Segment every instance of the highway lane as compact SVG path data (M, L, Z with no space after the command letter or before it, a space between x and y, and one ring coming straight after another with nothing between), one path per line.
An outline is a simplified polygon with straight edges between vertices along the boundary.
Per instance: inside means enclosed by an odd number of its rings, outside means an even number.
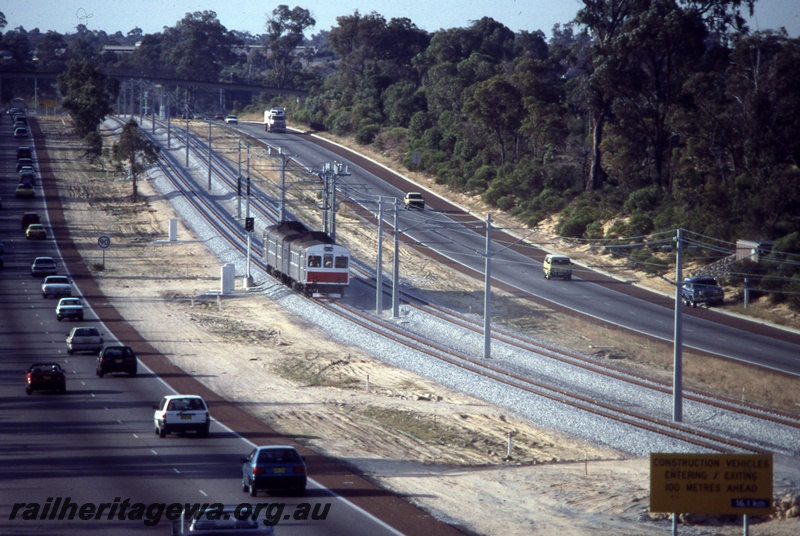
M395 530L357 506L312 482L305 497L286 497L261 493L254 499L241 491L240 461L254 445L289 442L206 389L182 371L168 369L167 377L185 392L197 392L207 398L213 414L227 418L251 440L214 421L208 440L189 434L161 439L153 432L152 405L172 389L141 365L139 376L111 375L96 377L94 354L67 355L64 337L74 322L57 322L54 311L56 300L42 298L38 280L30 277L30 262L35 255L59 256L54 239L32 242L24 240L18 221L24 209L45 212L41 200L15 200L7 179L0 183L4 206L0 214L0 239L6 244L5 267L0 274L0 303L4 304L0 329L0 527L1 534L110 534L169 533L170 523L163 515L157 520L159 505L178 503L254 503L283 504L282 516L293 516L298 505L307 504L321 514L330 503L325 520L281 518L278 534L397 534ZM131 345L150 364L166 361L114 316L85 273L74 274L79 288L100 306L88 310L83 325L100 325L109 343L117 332L122 343ZM365 484L330 461L302 448L309 465L311 479L322 481L330 488L349 481L365 501L400 501L395 511L413 518L425 519L425 515L401 500ZM53 505L58 499L79 505L118 504L117 517L86 521L24 520L25 511L34 512L34 505ZM68 393L35 392L29 397L24 392L24 372L32 362L59 362L68 372ZM141 520L117 519L125 500L155 508ZM0 171L8 177L14 162L6 138L0 137ZM66 237L62 224L47 225L61 240ZM448 528L433 520L433 526L455 534ZM16 518L10 519L15 505L19 505ZM60 262L62 274L68 263ZM104 322L95 315L99 310Z
M528 247L503 248L515 240L495 228L491 247L493 284L575 311L592 318L666 341L674 341L674 298L635 289L629 284L613 280L590 270L577 267L572 281L544 280L541 267L544 251ZM683 341L684 347L793 375L800 375L800 334L731 318L718 311L683 309ZM484 271L485 223L428 193L426 211L400 211L397 224L405 236L423 245L428 251L467 268L479 279ZM353 192L363 193L360 198L366 209L375 212L377 195L401 199L406 191L418 188L354 155L350 156L324 143L319 144L306 135L265 133L259 124L240 123L239 128L251 135L281 149L309 168L318 169L326 162L335 160L347 165L352 175L339 180ZM386 221L391 225L392 215L386 210Z

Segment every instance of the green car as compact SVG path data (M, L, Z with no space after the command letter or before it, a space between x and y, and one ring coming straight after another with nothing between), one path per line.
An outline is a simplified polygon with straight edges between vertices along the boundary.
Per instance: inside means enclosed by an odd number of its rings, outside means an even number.
M26 230L26 239L36 239L43 240L47 238L46 228L41 224L30 224Z
M15 198L35 198L35 192L33 186L29 184L22 183L17 186L15 193Z

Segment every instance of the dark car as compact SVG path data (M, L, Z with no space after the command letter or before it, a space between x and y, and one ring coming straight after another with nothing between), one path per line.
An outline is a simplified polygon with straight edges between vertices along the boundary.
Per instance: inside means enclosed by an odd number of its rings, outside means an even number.
M23 230L27 230L28 226L32 224L37 224L42 222L37 212L24 212L21 218L21 227Z
M19 184L28 184L35 187L36 179L36 174L33 168L28 167L21 169L18 175L19 177Z
M256 447L246 458L242 459L242 489L252 496L256 496L258 490L290 490L304 496L307 483L307 477L306 466L303 458L293 446L278 446L266 446Z
M28 157L22 157L17 159L17 163L16 168L18 172L22 169L26 167L34 168L33 167L33 163L32 158Z
M708 307L713 306L720 306L724 304L724 290L718 284L717 280L710 276L695 276L697 277L685 278L682 288L682 299L685 305L696 307L700 304Z
M96 375L102 378L106 373L127 373L132 376L137 374L138 363L136 355L132 348L120 345L116 346L107 346L103 348L97 360Z
M21 146L23 147L18 147L17 152L17 159L25 158L32 159L32 151L30 147Z
M29 396L35 390L54 390L62 392L66 392L66 372L58 363L40 363L31 365L26 372L26 392Z

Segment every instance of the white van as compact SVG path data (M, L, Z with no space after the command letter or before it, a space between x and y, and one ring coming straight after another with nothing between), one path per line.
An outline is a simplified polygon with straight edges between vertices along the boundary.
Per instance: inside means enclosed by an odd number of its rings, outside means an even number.
M543 265L544 278L549 279L554 277L558 278L562 278L567 281L571 280L572 270L570 258L564 255L548 254L545 258Z

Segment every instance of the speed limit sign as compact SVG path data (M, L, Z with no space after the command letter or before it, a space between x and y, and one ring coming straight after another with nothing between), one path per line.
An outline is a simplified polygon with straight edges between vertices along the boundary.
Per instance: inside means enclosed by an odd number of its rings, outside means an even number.
M97 243L99 248L104 250L109 248L111 244L111 239L110 235L106 234L103 234L99 235Z

